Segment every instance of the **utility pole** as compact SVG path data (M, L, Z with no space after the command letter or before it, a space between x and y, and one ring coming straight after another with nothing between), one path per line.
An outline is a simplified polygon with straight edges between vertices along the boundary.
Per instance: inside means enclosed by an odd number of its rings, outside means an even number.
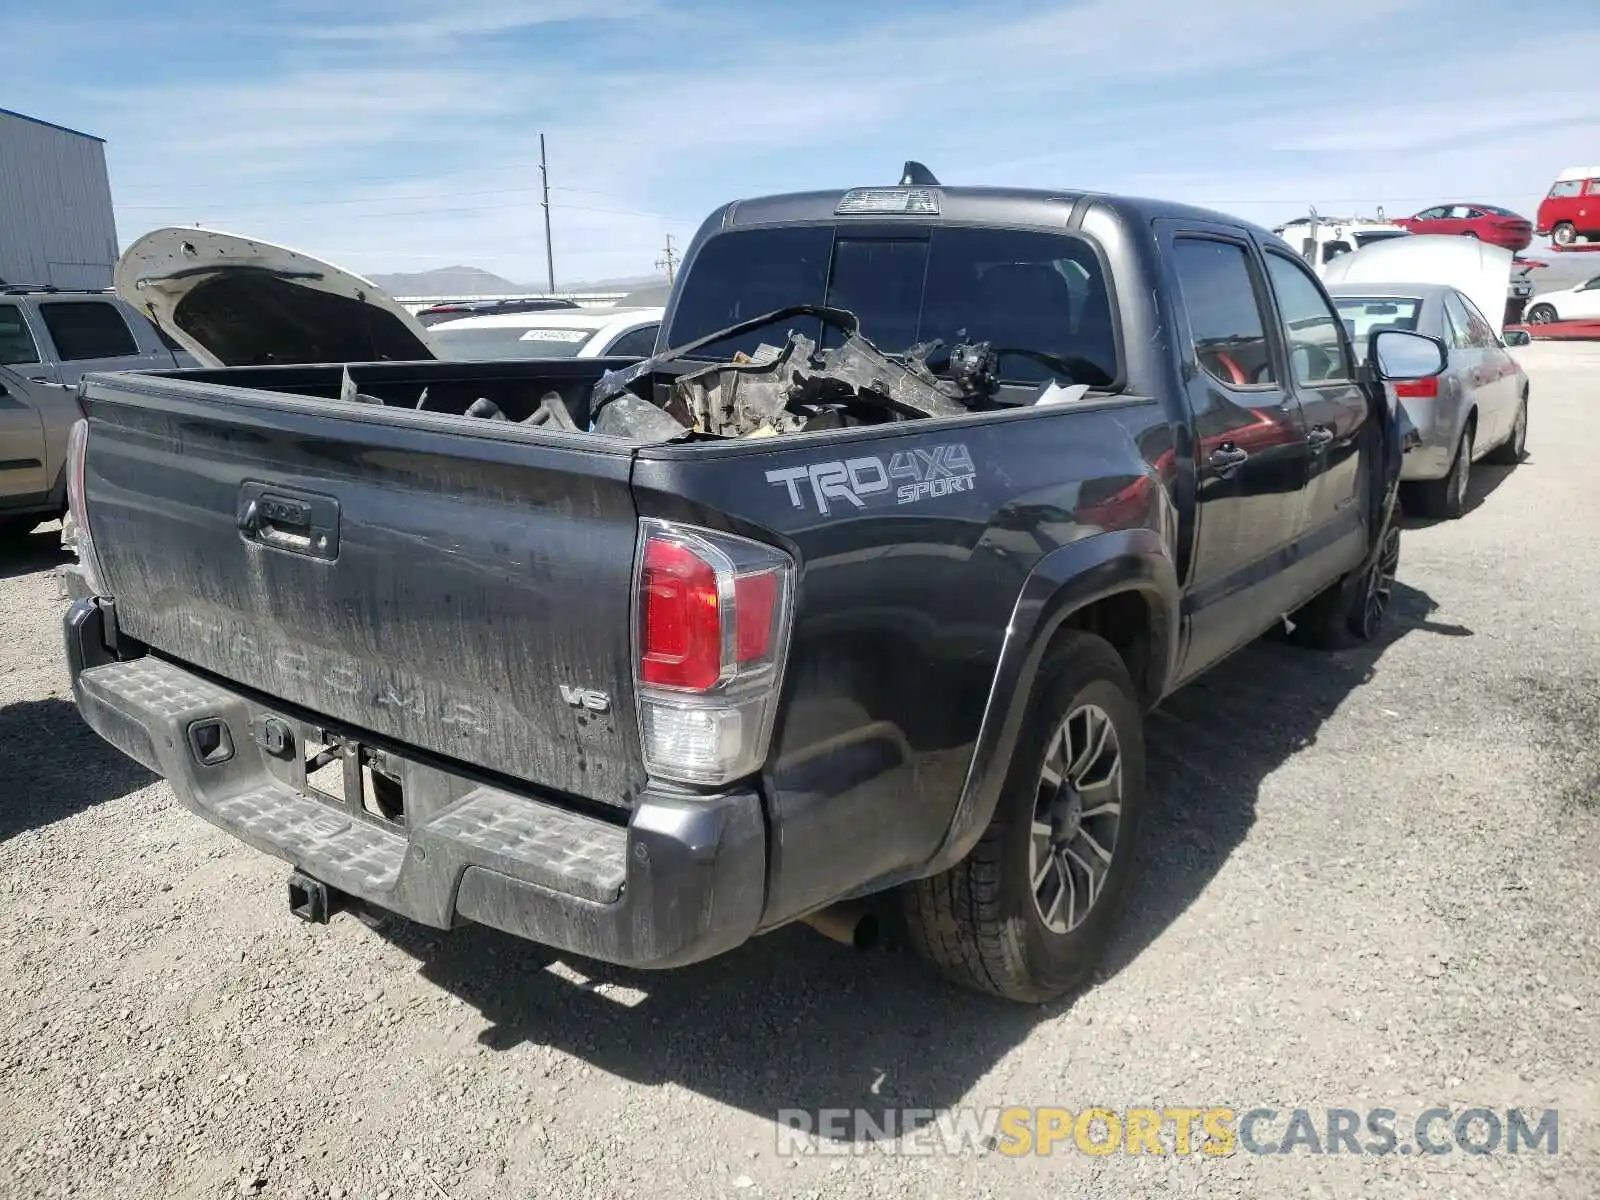
M664 269L670 287L674 281L677 256L673 243L673 237L670 233L666 235L666 246L663 258L657 261L654 265L659 269Z
M553 246L551 240L551 226L548 171L545 144L545 135L540 133L540 167L542 187L542 205L544 212L544 220L547 256L548 290L552 294L556 291L553 260Z

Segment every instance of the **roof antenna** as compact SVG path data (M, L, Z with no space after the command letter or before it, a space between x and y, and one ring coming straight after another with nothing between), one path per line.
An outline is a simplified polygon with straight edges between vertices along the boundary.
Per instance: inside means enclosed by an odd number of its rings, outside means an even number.
M926 166L919 162L912 160L907 160L904 166L900 186L941 186L938 180Z

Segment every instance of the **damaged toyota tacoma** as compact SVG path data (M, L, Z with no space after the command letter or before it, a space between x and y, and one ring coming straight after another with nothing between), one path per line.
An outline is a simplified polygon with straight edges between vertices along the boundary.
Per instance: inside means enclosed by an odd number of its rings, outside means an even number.
M572 953L646 969L700 961L799 919L852 938L862 909L903 912L911 943L954 980L1025 1003L1057 996L1083 982L1110 938L1147 800L1143 716L1166 695L1278 624L1309 644L1373 638L1386 612L1399 554L1394 498L1407 434L1382 380L1429 377L1444 366L1438 341L1396 329L1375 332L1362 367L1322 286L1292 249L1265 231L1210 211L1098 194L945 187L912 170L904 184L730 202L707 219L686 254L653 358L443 362L358 287L324 288L300 311L295 293L325 278L241 256L146 244L123 293L216 367L89 376L71 443L70 490L77 552L64 635L79 710L101 736L169 781L183 806L291 867L290 904L312 920L346 905L385 910L440 929L477 922Z

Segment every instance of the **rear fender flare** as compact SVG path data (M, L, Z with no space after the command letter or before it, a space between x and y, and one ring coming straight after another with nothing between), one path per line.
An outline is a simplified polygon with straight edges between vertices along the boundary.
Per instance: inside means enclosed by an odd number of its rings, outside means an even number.
M1041 559L1025 581L1014 607L965 781L944 841L920 874L931 875L957 864L973 849L990 822L1006 778L1039 667L1054 635L1070 616L1096 602L1120 594L1137 593L1150 608L1147 679L1136 679L1144 706L1150 707L1165 693L1176 670L1180 593L1173 561L1156 530L1136 529L1097 534L1057 549Z

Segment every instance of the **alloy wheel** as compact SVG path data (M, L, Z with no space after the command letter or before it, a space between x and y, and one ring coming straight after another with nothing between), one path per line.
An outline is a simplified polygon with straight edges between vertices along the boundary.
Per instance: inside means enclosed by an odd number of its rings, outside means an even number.
M1116 729L1107 713L1097 705L1085 704L1070 712L1048 744L1040 776L1029 841L1029 874L1036 910L1046 929L1057 934L1067 934L1083 923L1103 889L1116 848L1121 821L1123 793L1122 752Z
M1385 532L1381 549L1368 574L1362 610L1363 627L1359 632L1366 638L1374 637L1381 626L1390 605L1397 576L1400 551L1400 530L1392 525Z

